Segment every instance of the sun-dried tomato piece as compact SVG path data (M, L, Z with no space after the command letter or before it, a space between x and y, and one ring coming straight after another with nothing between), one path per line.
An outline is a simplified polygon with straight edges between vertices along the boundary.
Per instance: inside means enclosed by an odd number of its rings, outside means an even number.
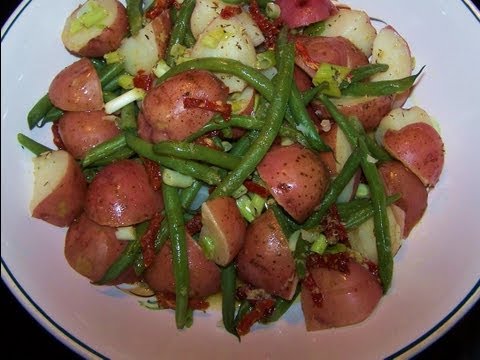
M185 108L198 108L207 110L217 112L227 121L231 118L232 108L231 104L222 102L214 102L204 99L200 99L196 98L186 97L183 102Z
M154 161L151 160L146 158L143 158L143 163L149 179L150 184L155 191L156 191L160 190L162 182L162 178L160 165Z

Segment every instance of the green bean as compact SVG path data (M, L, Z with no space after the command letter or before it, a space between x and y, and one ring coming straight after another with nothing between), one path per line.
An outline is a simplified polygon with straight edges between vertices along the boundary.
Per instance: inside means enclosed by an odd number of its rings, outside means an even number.
M154 241L154 250L157 254L168 239L168 224L166 220L167 219L163 219L161 223L160 229L157 233L156 237ZM135 272L138 276L142 274L145 270L144 258L142 252L138 252L132 264Z
M276 81L277 95L272 101L268 111L267 117L258 137L254 142L245 155L237 168L229 173L225 178L215 189L211 195L212 198L220 196L228 196L240 186L244 181L255 169L258 164L263 158L275 139L282 123L287 105L288 98L290 94L293 74L294 58L294 48L291 43L281 47L281 57Z
M93 167L89 168L86 168L82 170L83 173L87 182L87 183L91 183L95 177L101 169L101 167Z
M121 274L130 266L132 265L134 261L137 256L141 251L141 243L140 239L147 230L149 225L149 220L140 224L136 228L136 233L135 240L130 241L121 254L116 260L107 270L103 276L100 280L96 282L97 285L101 285L109 283L115 279Z
M84 168L90 165L95 163L103 158L111 155L120 149L125 147L127 144L124 134L120 134L111 139L107 140L91 149L87 152L83 159L81 163Z
M235 326L235 329L246 314L250 312L253 308L253 307L250 302L246 299L242 300L235 316L234 322Z
M331 151L330 147L325 144L319 135L315 125L311 119L307 111L303 102L299 91L295 83L295 80L292 80L291 92L289 99L289 107L292 114L295 120L296 129L300 131L304 135L308 142L311 148L317 151Z
M348 121L347 117L344 116L331 101L326 95L320 94L318 97L319 99L327 109L330 114L337 124L341 129L347 138L347 139L352 147L356 147L357 145L358 133L358 129L352 124Z
M196 42L196 40L191 31L191 29L189 26L184 36L184 43L186 47L190 48L194 46Z
M177 17L176 22L175 22L170 35L169 43L167 48L165 61L171 67L175 65L175 61L171 54L172 47L178 44L183 44L185 35L189 26L191 15L195 6L196 2L195 0L184 0L179 11L178 10Z
M126 7L129 25L129 29L132 36L135 36L143 26L143 21L142 10L143 0L126 0Z
M102 90L108 92L114 92L121 89L119 82L119 77L116 77L112 79L112 80L105 84L106 85L102 87Z
M225 329L230 333L236 336L240 341L235 325L235 303L236 281L236 271L234 262L231 262L229 265L221 269L221 279L222 301L222 318Z
M388 291L391 283L393 272L393 256L391 250L391 244L389 228L389 222L386 209L386 197L384 188L377 168L375 164L368 160L369 153L363 138L359 138L359 145L362 155L361 163L363 172L367 180L370 189L373 208L374 232L376 240L377 253L378 257L378 270L384 293Z
M116 91L110 91L104 90L103 93L103 97L104 103L105 103L119 96L119 93Z
M203 135L216 130L220 130L224 129L228 127L240 127L246 129L259 129L263 124L260 120L253 118L249 116L239 115L233 115L228 121L224 121L221 117L214 116L210 121L199 130L185 138L185 142L190 142L198 138Z
M181 190L180 195L181 202L182 206L185 210L189 210L191 205L196 197L199 191L202 186L201 182L195 179L191 186L187 188Z
M298 228L298 226L292 219L288 217L280 207L275 203L275 204L269 206L272 210L286 238L289 238L292 233Z
M345 187L352 178L359 168L362 157L362 153L356 148L349 157L338 175L330 184L319 207L305 222L302 226L304 228L310 228L316 226L322 219L332 204L336 203L336 200Z
M106 66L106 63L104 59L100 57L101 58L90 58L90 60L93 66L94 66L97 73Z
M271 323L279 320L288 310L295 301L300 293L301 291L301 286L302 285L298 284L294 295L291 300L287 300L279 297L276 300L274 311L272 313L268 318L262 321L264 323Z
M240 162L242 158L204 146L193 143L189 143L177 141L163 141L153 145L153 151L159 155L170 156L182 159L191 160L199 160L225 169L232 170L236 168Z
M103 68L99 70L98 74L101 84L102 88L103 88L109 83L120 75L124 72L124 66L123 62L118 62L116 63L108 64Z
M232 155L241 156L243 156L247 151L250 147L253 142L258 136L258 131L253 130L255 131L251 131L247 134L246 134L239 140L237 142L232 148L229 153Z
M340 89L343 89L347 87L352 83L360 82L376 74L381 72L385 72L390 67L386 64L370 64L358 67L354 69L349 73L348 77L348 81L344 80L340 85Z
M190 281L187 252L187 240L181 205L177 189L166 184L162 184L162 190L166 217L168 222L169 236L172 246L172 257L176 299L175 313L176 325L179 330L185 327L188 307L188 301Z
M220 183L222 179L218 172L208 166L192 161L173 158L173 157L157 155L153 150L153 145L127 132L125 135L128 146L134 150L138 154L149 159L157 162L166 167L204 182L210 185L216 185Z
M118 149L109 155L106 156L93 162L94 163L89 164L89 166L104 166L112 163L116 161L129 158L135 154L135 152L127 146L125 144L125 146Z
M39 143L25 135L21 133L17 133L17 140L21 145L23 147L27 149L37 156L47 151L51 151L53 150L48 147L44 146L44 145Z
M121 110L120 117L117 123L120 129L125 130L136 129L137 127L137 121L138 109L135 103L133 102L124 106Z
M390 80L370 82L360 82L352 83L347 87L342 90L342 95L355 96L377 96L390 95L402 92L411 88L417 78L421 73L425 67L421 67L423 68L415 75L396 80Z
M273 85L267 77L252 67L245 65L238 61L224 58L205 58L199 58L183 62L173 67L158 79L158 84L173 76L189 70L201 69L214 72L227 73L234 75L246 81L251 86L255 88L260 94L264 96L270 101L273 99L275 93Z
M321 83L321 84L315 87L313 87L304 91L301 95L302 101L305 106L309 104L325 87L324 83Z
M38 124L40 120L42 120L50 109L52 109L53 105L50 100L47 93L42 98L38 100L36 104L32 107L27 116L27 120L30 131Z

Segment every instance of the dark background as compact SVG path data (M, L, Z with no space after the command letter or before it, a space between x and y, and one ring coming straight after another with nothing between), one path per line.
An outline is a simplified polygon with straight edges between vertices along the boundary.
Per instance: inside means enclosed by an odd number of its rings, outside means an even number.
M0 285L0 293L3 327L2 341L3 346L2 353L6 355L13 355L17 358L22 358L27 356L76 359L78 356L59 342L31 317L17 301L2 281ZM436 342L414 358L415 360L438 359L457 359L461 360L480 359L480 303L477 303L467 315L462 319L446 334ZM2 25L20 2L19 0L1 0L1 21ZM480 0L473 1L479 7Z

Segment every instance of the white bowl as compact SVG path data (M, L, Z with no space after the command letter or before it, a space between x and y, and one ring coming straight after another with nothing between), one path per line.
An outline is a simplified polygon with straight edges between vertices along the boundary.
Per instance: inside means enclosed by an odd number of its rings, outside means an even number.
M1 156L3 169L1 176L1 228L2 278L18 299L37 320L60 340L83 356L145 359L163 357L208 358L316 358L320 357L364 359L411 356L437 338L455 323L479 298L480 252L478 217L480 210L478 139L480 132L480 73L477 67L480 61L480 31L478 10L468 1L350 0L349 4L393 25L409 42L418 66L427 65L424 74L414 93L412 103L423 107L440 123L446 148L446 165L439 183L429 196L429 206L421 223L415 228L395 259L393 286L370 317L360 324L338 329L306 333L298 304L279 322L271 326L258 328L239 342L216 325L221 316L218 311L195 315L193 328L177 332L171 311L150 311L138 305L138 300L112 287L95 287L68 267L63 255L63 242L65 231L29 217L28 207L33 183L31 155L17 144L16 135L21 131L44 143L52 143L49 129L28 130L26 116L29 109L47 90L51 80L59 70L74 61L62 46L60 36L65 18L77 4L76 0L30 0L22 3L2 29L1 56Z

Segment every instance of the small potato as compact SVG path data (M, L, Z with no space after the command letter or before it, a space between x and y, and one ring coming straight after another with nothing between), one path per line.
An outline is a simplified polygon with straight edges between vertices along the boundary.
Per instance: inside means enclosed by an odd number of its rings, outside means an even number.
M49 88L48 95L53 105L65 111L94 111L103 109L103 95L100 80L94 67L89 59L82 58L62 70L52 81Z
M115 50L119 47L122 40L128 33L128 19L125 7L118 0L88 0L86 3L78 7L67 19L62 34L62 40L65 47L76 56L95 57L100 57L107 53ZM92 9L92 3L96 3L93 7L98 6L93 12L103 14L104 18L97 23L88 27L82 24L82 17L88 16L89 9Z
M118 135L120 132L113 117L108 115L103 111L94 111L92 112L67 112L59 119L58 123L60 136L67 151L77 159L82 159L88 151L97 145Z
M113 163L103 168L94 178L89 187L86 198L85 211L86 215L91 219L101 225L116 227L120 227L132 225L142 222L153 217L155 213L163 209L163 204L160 192L154 191L150 184L148 176L143 165L133 160L122 160Z
M41 219L51 224L61 227L68 226L83 210L87 188L87 184L81 169L72 156L67 152L63 150L45 152L33 160L35 181L33 191L30 207L33 217Z
M187 251L190 282L189 297L205 297L217 293L220 289L220 271L213 261L207 259L197 242L187 235ZM152 264L145 270L144 276L145 280L151 289L156 292L164 292L175 293L175 281L172 263L172 251L170 241L167 241L160 251L155 257Z
M355 116L363 125L366 131L372 131L378 126L383 117L389 113L393 106L394 95L389 95L387 96L380 96L372 97L368 96L360 97L341 97L337 99L332 99L332 101L343 115L348 116ZM328 112L323 104L319 101L313 101L312 105L316 111L321 111L322 117L331 119L331 116Z
M312 84L312 80L309 75L302 70L299 66L295 65L294 70L294 78L297 88L302 92L312 88L313 82Z
M258 173L267 186L274 198L295 220L301 223L312 213L323 197L329 183L329 175L319 156L313 152L299 145L292 145L288 146L279 146L271 148L257 167Z
M407 237L412 229L421 219L427 207L428 194L425 187L416 175L411 172L403 165L397 161L388 161L379 165L378 169L385 185L387 195L400 194L401 198L394 203L405 212L405 223L403 236Z
M203 225L200 234L200 238L207 236L214 241L214 245L213 256L212 260L219 265L224 266L230 263L240 250L244 244L246 229L246 223L239 210L234 199L230 197L219 197L203 203L201 208L202 220Z
M307 277L303 280L301 294L301 302L307 331L313 331L335 327L341 327L361 322L369 316L376 307L382 296L382 289L378 280L363 266L351 258L347 265L348 273L322 266L310 268ZM341 254L334 254L327 257L343 256Z
M79 218L72 223L67 232L64 251L66 259L73 269L93 282L99 281L108 269L120 255L126 246L128 242L117 240L115 233L116 229L111 227L102 226L92 221L83 213ZM133 282L136 278L131 268L118 277L112 284L116 284L124 282Z
M310 77L314 76L318 67L322 63L326 63L354 68L368 64L368 58L348 40L342 37L301 36L295 37L296 52L295 63L307 73Z
M277 0L276 3L281 7L281 13L280 17L287 26L291 28L294 28L302 26L306 26L313 23L327 19L328 17L336 12L336 6L329 0Z
M238 276L242 280L266 291L271 294L279 296L288 300L293 298L298 280L295 270L295 265L293 256L288 245L288 241L279 224L272 210L268 210L256 219L248 226L244 245L237 257L237 262Z
M209 72L200 70L186 71L170 78L156 87L149 91L143 101L143 113L146 123L151 127L150 138L145 138L145 140L156 142L169 139L174 140L181 140L198 130L210 120L215 113L209 110L197 108L184 108L184 99L188 97L199 99L203 99L214 102L218 101L225 102L228 96L228 91L221 81Z

